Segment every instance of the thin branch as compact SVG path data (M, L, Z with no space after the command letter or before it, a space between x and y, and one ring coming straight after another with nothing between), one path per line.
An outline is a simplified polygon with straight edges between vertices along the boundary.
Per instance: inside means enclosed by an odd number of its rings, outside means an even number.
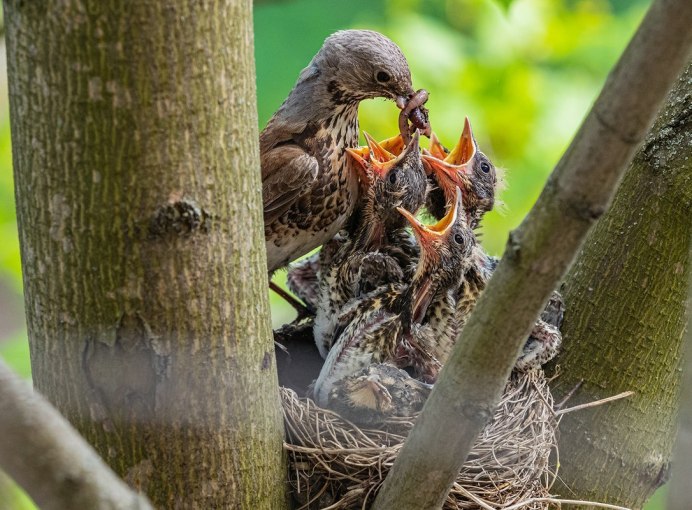
M82 509L105 510L148 510L152 508L145 497L134 492L110 470L94 450L44 398L35 392L0 360L0 467L22 486L42 510L65 510Z
M373 505L373 510L398 509L440 508L475 439L491 416L507 379L534 322L550 294L567 270L591 227L607 208L626 167L650 126L657 109L689 58L692 39L692 3L687 0L656 0L610 76L590 113L554 172L534 207L520 227L511 233L504 256L476 307L419 418Z
M576 392L583 384L584 380L582 379L571 389L559 403L555 405L555 409L558 410L565 406L569 400L573 397Z
M626 391L628 392L623 392L616 395L568 408L557 410L554 415L558 416L575 411L593 407L599 406L603 404L622 399L627 398L635 394L635 391Z

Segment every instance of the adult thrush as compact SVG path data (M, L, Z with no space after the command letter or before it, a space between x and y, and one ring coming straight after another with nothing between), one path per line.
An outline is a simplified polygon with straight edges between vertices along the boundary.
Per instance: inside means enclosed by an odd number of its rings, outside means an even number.
M415 96L406 59L395 43L377 32L362 30L345 30L331 35L309 64L300 74L294 88L260 135L260 149L266 247L268 270L273 271L331 239L342 227L353 211L359 194L358 175L351 168L345 149L358 146L358 104L365 99L383 97L394 100L400 109L406 108L408 99Z

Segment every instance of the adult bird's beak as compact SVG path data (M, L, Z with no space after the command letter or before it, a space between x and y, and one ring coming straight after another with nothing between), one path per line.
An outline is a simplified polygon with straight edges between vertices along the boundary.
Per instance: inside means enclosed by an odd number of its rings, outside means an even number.
M408 98L404 96L397 96L395 99L395 103L397 107L401 110L402 110L406 107L408 100Z

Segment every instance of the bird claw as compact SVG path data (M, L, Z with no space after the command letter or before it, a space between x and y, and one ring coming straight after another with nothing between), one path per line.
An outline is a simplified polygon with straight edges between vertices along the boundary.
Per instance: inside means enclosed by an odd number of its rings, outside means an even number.
M418 381L419 385L426 389L431 391L434 387L434 382L430 383L422 381Z

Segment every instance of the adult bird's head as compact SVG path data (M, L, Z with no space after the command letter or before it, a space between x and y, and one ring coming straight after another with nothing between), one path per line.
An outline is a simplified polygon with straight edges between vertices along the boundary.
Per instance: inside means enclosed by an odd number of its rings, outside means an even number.
M300 77L310 79L318 78L326 87L328 98L333 104L344 104L357 102L366 99L381 97L392 99L401 110L405 107L409 98L414 94L409 67L405 57L397 45L382 34L367 30L345 30L334 33L326 39L322 47Z

